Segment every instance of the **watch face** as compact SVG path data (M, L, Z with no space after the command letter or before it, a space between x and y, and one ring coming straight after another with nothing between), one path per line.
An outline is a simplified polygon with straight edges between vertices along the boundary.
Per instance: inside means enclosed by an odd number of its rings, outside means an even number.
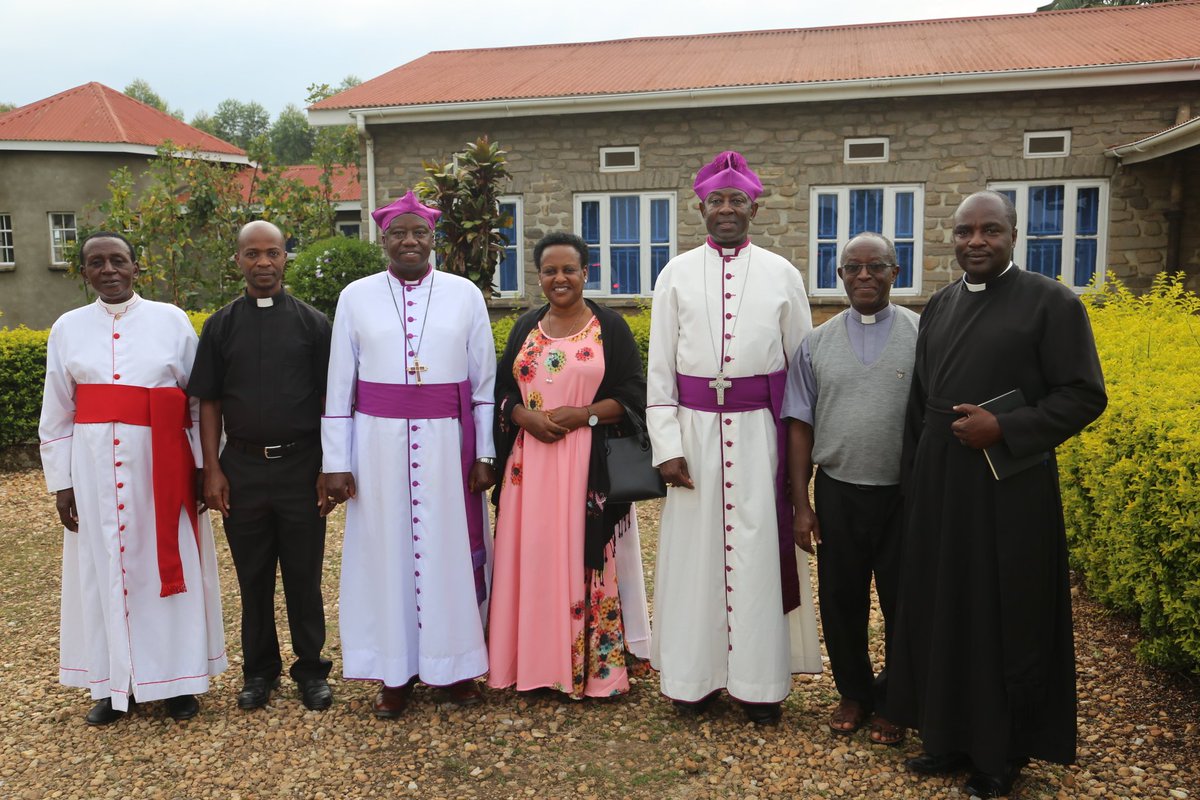
M597 425L599 420L597 415L593 414L588 417L588 426L593 427Z

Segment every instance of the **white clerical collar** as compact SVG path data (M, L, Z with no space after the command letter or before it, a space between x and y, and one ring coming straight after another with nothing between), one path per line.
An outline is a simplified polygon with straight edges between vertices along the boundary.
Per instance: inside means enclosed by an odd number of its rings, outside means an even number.
M732 258L737 256L750 245L750 241L748 237L740 244L735 247L726 247L718 244L709 236L706 240L707 245L718 252L723 257L728 258Z
M107 303L101 298L97 298L96 303L107 313L114 316L121 316L133 305L141 299L138 294L133 293L130 298L125 301L118 303Z
M409 280L398 277L389 267L387 270L388 275L404 286L418 286L422 284L426 278L432 274L434 267L432 264L428 264L425 272L416 280Z
M850 317L865 325L872 325L887 320L892 314L892 307L890 303L879 311L874 314L861 314L852 307L847 310Z
M962 280L967 290L973 292L978 292L985 291L988 284L987 282L979 283L971 283L967 282L965 273ZM1014 267L1014 262L1010 261L1008 265L999 275L995 276L992 280L1001 277Z

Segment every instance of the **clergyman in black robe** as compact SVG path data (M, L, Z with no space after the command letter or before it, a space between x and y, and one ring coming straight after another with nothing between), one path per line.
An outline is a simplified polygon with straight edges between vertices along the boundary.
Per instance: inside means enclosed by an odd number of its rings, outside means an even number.
M1018 268L1010 260L1017 236L1015 210L1006 196L982 191L965 199L955 213L954 248L965 277L933 294L921 318L906 430L906 502L909 506L902 553L898 617L889 664L889 719L919 731L926 753L905 763L911 771L932 774L972 769L966 789L980 797L1004 796L1030 757L1065 764L1074 762L1076 742L1076 689L1067 551L1054 448L1098 417L1108 402L1086 308L1066 285ZM982 448L996 448L1015 459L1041 453L1035 464L999 481L994 477ZM979 405L1015 389L1020 390L1027 405L994 415Z

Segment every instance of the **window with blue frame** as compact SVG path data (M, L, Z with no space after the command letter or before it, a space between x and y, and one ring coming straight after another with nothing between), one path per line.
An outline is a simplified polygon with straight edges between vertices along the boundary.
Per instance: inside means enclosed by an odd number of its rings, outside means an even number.
M588 278L584 288L588 293L600 295L649 295L661 270L676 252L676 216L675 193L640 193L636 194L588 194L575 196L576 231L589 246Z
M862 232L882 233L894 242L900 271L892 292L899 295L919 294L920 290L920 267L922 256L921 232L923 228L923 187L919 185L883 185L871 186L814 187L811 191L810 206L810 251L809 287L812 294L839 295L843 293L837 274L840 254L850 239Z
M523 228L521 197L500 197L499 208L503 221L500 232L505 242L504 251L493 278L493 288L503 295L517 296L521 293L523 285L523 245L521 234Z
M1102 280L1105 272L1102 255L1106 250L1105 244L1108 213L1107 183L1103 181L1039 181L994 183L988 187L1010 197L1017 211L1018 240L1014 255L1017 266L1057 279L1078 290L1086 289L1093 279Z

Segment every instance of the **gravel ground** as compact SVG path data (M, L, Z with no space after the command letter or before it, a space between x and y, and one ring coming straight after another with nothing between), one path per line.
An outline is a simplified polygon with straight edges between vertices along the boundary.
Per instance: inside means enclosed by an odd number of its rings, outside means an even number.
M576 703L488 691L483 705L464 711L442 703L437 691L419 687L406 717L389 723L369 714L375 685L334 680L335 705L326 712L307 712L287 682L265 710L238 711L234 697L240 685L236 584L222 535L218 542L231 669L215 680L197 718L179 724L166 717L159 703L148 704L108 729L91 729L82 720L91 703L85 693L56 684L58 595L61 530L38 471L0 472L0 565L6 641L0 671L6 699L0 706L0 798L387 798L750 798L785 797L961 798L960 777L918 780L904 771L902 759L920 750L914 738L895 749L871 745L862 731L850 740L831 736L824 725L836 698L831 676L797 677L779 728L758 729L746 723L740 709L722 698L711 715L698 721L680 719L657 691L656 676L642 669L626 698ZM1136 629L1082 597L1075 598L1081 725L1079 764L1070 768L1034 764L1011 796L1025 798L1200 798L1200 688L1190 680L1138 666L1129 653ZM342 521L339 513L331 522L325 583L334 679L340 674L336 603ZM652 580L657 507L651 503L641 510L648 580Z

